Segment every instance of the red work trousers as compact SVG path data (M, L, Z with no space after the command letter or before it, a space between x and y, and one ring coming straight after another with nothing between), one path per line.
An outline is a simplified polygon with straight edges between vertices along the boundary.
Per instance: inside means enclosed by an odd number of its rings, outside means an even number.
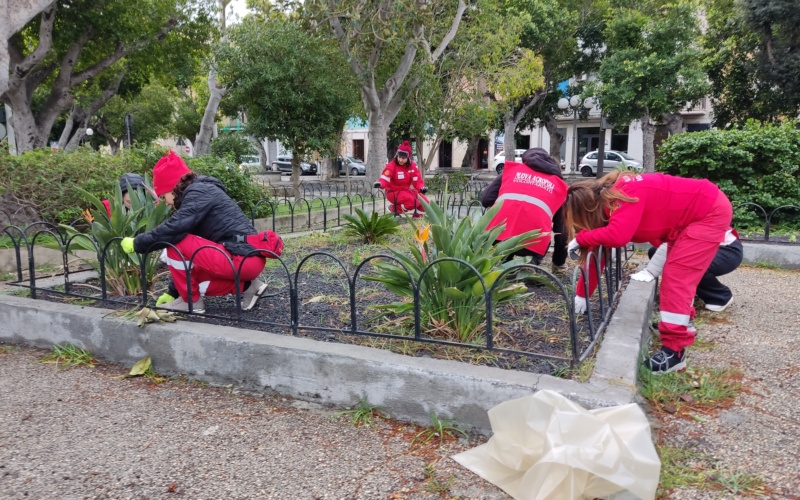
M416 191L408 190L398 190L394 191L386 191L386 198L391 204L389 210L395 213L403 213L407 211L411 211L416 214L424 213L424 209L418 198L419 197L428 202L428 198Z
M689 331L687 327L695 314L693 302L697 286L714 258L732 220L732 207L727 197L720 191L719 196L705 217L682 228L675 238L668 245L667 257L661 278L660 291L660 321L658 325L662 345L674 351L680 351L694 342L694 331Z
M183 300L188 301L187 275L186 268L189 264L189 260L194 255L191 270L191 282L192 300L196 301L202 296L218 296L235 293L234 277L241 264L239 279L240 286L243 290L245 283L258 277L265 267L266 258L258 255L247 257L232 255L221 244L190 234L173 247L167 247L167 262L175 287ZM215 247L213 248L204 248L198 251L202 247Z

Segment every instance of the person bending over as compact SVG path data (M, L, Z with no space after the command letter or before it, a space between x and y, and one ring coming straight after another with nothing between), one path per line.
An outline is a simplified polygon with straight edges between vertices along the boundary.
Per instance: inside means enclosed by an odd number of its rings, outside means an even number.
M639 174L615 171L598 180L579 182L569 187L565 204L565 216L570 234L578 231L568 246L569 253L580 249L582 265L590 249L600 246L618 248L633 242L648 242L657 247L666 242L669 248L663 270L660 294L660 320L658 324L662 347L643 363L656 375L686 369L686 348L694 342L694 331L687 328L695 313L693 301L697 286L711 263L732 222L732 207L726 195L711 181L676 177L662 174ZM587 308L582 278L576 289L575 312L583 312ZM597 284L590 281L590 294Z

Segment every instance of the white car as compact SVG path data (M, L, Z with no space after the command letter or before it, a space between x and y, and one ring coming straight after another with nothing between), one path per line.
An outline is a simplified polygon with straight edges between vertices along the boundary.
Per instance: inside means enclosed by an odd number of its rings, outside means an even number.
M619 151L609 150L604 153L603 172L609 172L620 167L637 172L641 172L643 168L641 161L630 156L627 153ZM596 171L598 155L598 151L592 151L585 155L581 160L579 166L580 173L585 177L591 177L596 175Z
M498 175L502 175L503 170L505 161L505 153L501 151L494 158L492 169L496 171ZM518 163L522 163L521 155L527 150L523 149L515 149L515 156L514 161Z

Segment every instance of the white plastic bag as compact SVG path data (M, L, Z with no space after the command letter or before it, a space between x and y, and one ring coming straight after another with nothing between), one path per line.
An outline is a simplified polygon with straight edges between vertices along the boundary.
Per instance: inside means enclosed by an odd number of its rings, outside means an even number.
M587 410L556 392L544 390L533 395L501 403L488 411L493 435L487 443L452 457L456 461L519 500L603 498L624 492L643 499L654 499L659 478L660 462L651 440L650 426L642 410L634 404L591 410Z

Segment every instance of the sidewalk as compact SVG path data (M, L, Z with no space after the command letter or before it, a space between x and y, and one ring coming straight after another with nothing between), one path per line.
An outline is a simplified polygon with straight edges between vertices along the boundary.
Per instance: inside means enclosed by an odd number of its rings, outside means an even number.
M455 442L439 450L434 446L411 452L410 445L420 428L395 422L380 422L375 429L354 427L334 416L338 409L276 397L252 396L180 380L155 385L145 379L118 379L126 370L113 366L64 370L36 362L46 351L0 345L0 499L35 498L170 498L174 496L197 499L236 498L434 498L494 499L507 498L503 493L453 462L449 457L481 442ZM714 345L712 349L689 348L689 367L739 368L744 389L730 407L697 420L667 416L661 431L664 445L689 448L707 458L692 465L697 468L739 471L762 478L774 498L797 499L800 488L800 416L800 374L796 299L800 294L800 272L744 267L723 279L735 292L734 304L721 314L702 313L698 319L699 338ZM675 490L669 499L740 498L727 491ZM428 464L438 480L434 483L425 472ZM445 496L435 491L449 482Z

